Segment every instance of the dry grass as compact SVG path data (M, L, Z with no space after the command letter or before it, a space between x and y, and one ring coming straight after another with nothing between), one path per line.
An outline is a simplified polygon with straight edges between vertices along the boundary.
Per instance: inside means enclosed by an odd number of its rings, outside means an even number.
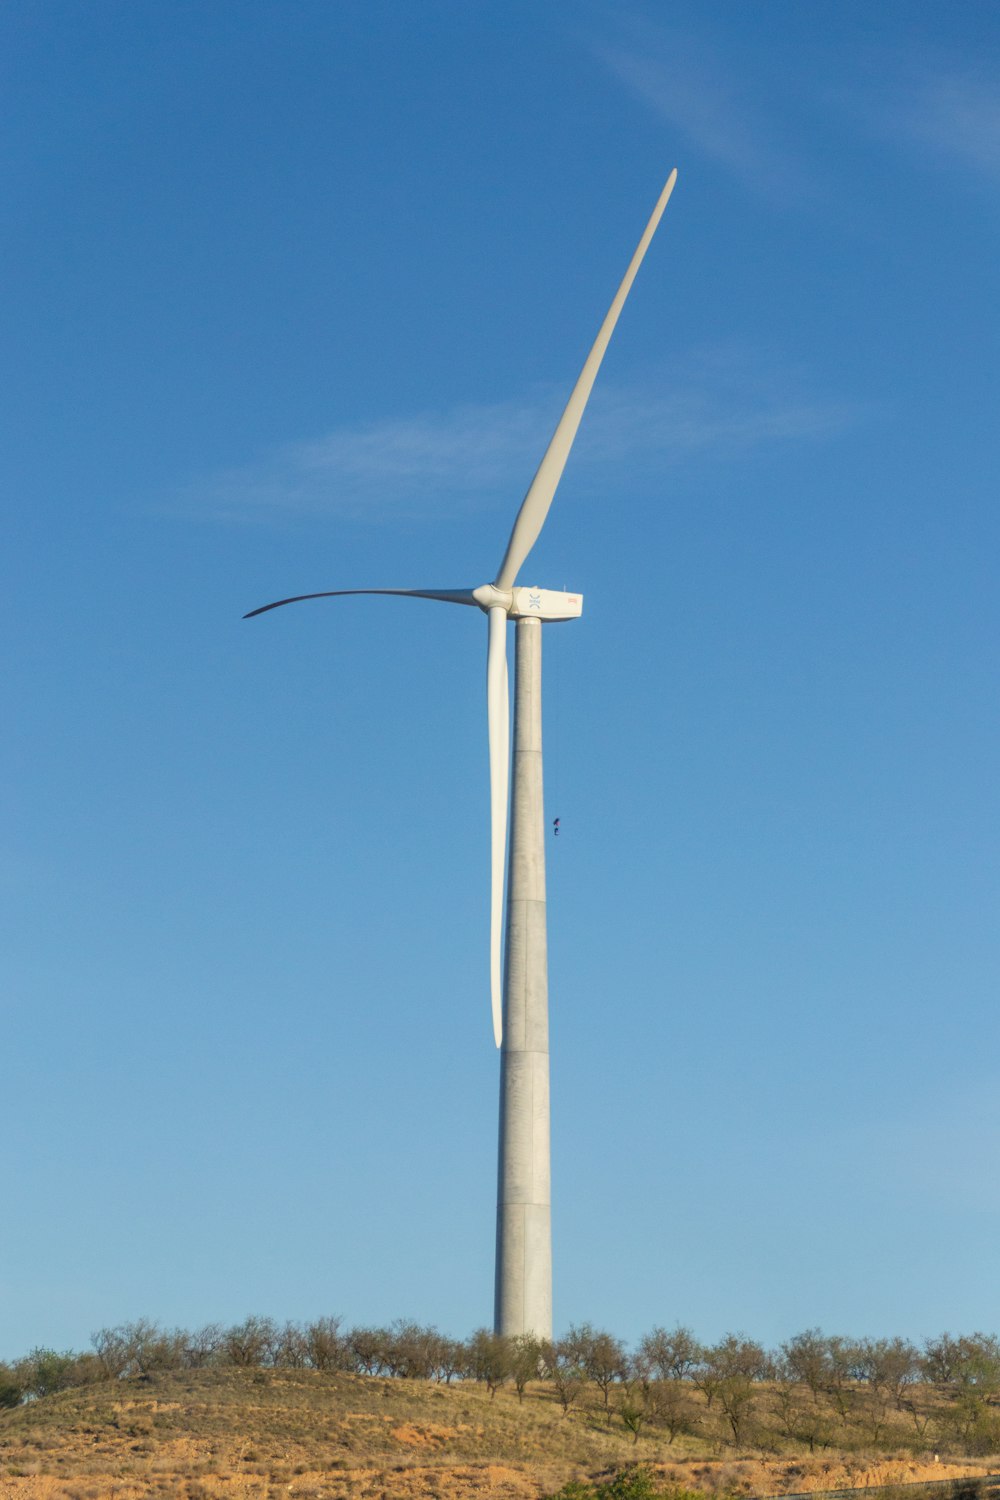
M592 1404L564 1415L552 1392L543 1385L529 1387L522 1405L508 1389L491 1400L484 1389L466 1382L451 1386L303 1370L211 1370L173 1373L69 1390L0 1414L0 1497L4 1500L279 1500L355 1500L458 1500L474 1496L503 1500L536 1500L574 1478L591 1478L637 1459L652 1465L666 1484L689 1486L717 1496L766 1495L987 1473L991 1462L939 1462L912 1449L913 1435L900 1420L896 1455L834 1452L812 1455L794 1451L725 1451L717 1441L680 1436L671 1445L662 1431L642 1430L638 1442Z

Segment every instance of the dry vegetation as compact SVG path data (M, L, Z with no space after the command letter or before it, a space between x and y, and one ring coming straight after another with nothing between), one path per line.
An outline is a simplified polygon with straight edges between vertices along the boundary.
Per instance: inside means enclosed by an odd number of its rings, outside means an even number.
M63 1391L0 1414L0 1494L7 1500L142 1500L154 1496L202 1500L296 1496L304 1500L338 1500L342 1497L533 1497L551 1494L571 1479L593 1479L640 1459L651 1466L665 1489L679 1486L725 1495L773 1494L986 1473L988 1461L933 1461L932 1453L914 1454L904 1424L898 1423L896 1451L809 1454L789 1440L784 1453L723 1445L722 1441L679 1434L671 1444L657 1428L634 1437L613 1414L610 1425L599 1394L565 1413L550 1385L529 1385L522 1403L506 1388L492 1399L484 1387L466 1381L455 1385L305 1370L229 1369L159 1373ZM760 1394L764 1414L776 1415L777 1393L765 1387ZM705 1408L705 1397L691 1391L694 1409Z
M596 1484L637 1461L648 1469L656 1492L682 1500L685 1489L725 1497L772 1495L982 1475L995 1467L988 1452L969 1453L968 1434L992 1432L993 1404L982 1373L969 1384L911 1377L890 1386L858 1378L858 1367L840 1377L828 1361L830 1341L811 1333L752 1369L752 1342L731 1338L673 1376L637 1355L615 1364L622 1347L607 1335L574 1329L579 1339L553 1380L523 1380L521 1395L499 1361L490 1367L488 1334L480 1345L479 1379L442 1369L435 1380L278 1364L273 1346L266 1365L249 1362L261 1352L244 1345L245 1363L222 1363L218 1347L200 1368L158 1368L108 1375L97 1355L75 1356L77 1382L0 1409L0 1496L5 1500L270 1500L339 1500L361 1496L411 1500L461 1500L467 1496L541 1500L571 1483ZM792 1369L788 1348L804 1358L811 1351L816 1363ZM36 1366L44 1371L46 1351L35 1351ZM577 1361L589 1350L590 1373Z

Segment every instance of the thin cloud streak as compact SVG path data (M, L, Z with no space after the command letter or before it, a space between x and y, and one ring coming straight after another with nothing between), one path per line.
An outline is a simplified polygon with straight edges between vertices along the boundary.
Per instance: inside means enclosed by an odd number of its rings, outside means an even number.
M679 133L696 153L718 164L756 192L779 198L812 199L816 194L816 184L799 159L786 126L778 129L774 106L776 92L788 97L784 79L768 77L768 58L762 58L755 74L736 70L720 45L714 45L705 35L693 38L636 16L616 19L616 34L626 33L626 43L591 42L591 51L625 89Z
M209 475L175 495L175 506L204 519L241 522L266 521L293 514L334 514L376 521L399 517L436 518L523 496L548 441L560 411L557 397L537 395L535 400L460 407L453 410L336 429L319 439L287 446L255 463ZM656 394L614 386L595 395L570 462L574 485L607 484L607 468L628 462L632 475L678 465L693 454L724 462L760 444L823 440L856 423L863 412L855 404L767 389L737 393L738 370L730 369L719 380Z
M917 144L961 162L978 173L994 178L1000 175L1000 89L992 76L988 79L971 72L950 71L936 74L928 73L909 85L899 85L889 110L883 116L887 129Z
M466 508L510 483L511 473L524 470L526 455L543 447L546 441L540 405L513 403L461 407L448 412L426 412L407 419L391 419L337 428L320 438L286 446L247 465L218 472L187 486L176 498L183 509L209 519L247 521L270 518L280 513L337 514L362 518L438 515Z
M686 136L695 149L756 186L788 176L788 163L767 145L746 106L737 101L729 88L716 77L711 83L704 73L689 66L672 66L653 57L623 50L600 49L599 54L609 69L629 91Z
M1000 175L1000 86L994 73L970 56L943 59L914 51L873 51L837 82L805 98L792 75L769 76L764 57L746 74L737 72L724 50L702 37L695 43L681 35L634 18L626 26L632 34L625 45L592 44L593 53L629 92L686 138L692 148L758 192L805 201L823 198L819 183L829 163L810 171L797 146L790 145L803 121L836 135L839 115L848 114L870 134L921 148L942 164L957 164L993 181Z

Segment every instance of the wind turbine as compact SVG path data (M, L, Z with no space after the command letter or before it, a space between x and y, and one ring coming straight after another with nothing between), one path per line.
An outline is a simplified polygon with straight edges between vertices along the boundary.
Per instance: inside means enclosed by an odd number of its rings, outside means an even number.
M495 1326L497 1333L552 1338L548 1011L541 713L541 623L579 618L583 609L581 595L516 585L517 577L544 525L611 335L676 181L676 168L669 176L518 513L495 581L469 589L342 589L289 597L248 612L246 619L297 601L353 595L396 595L478 607L488 616L487 689L491 815L491 892L490 977L494 1037L501 1056L495 1304ZM510 859L506 855L510 746L506 629L508 619L516 620L516 656L513 789L510 798ZM508 864L505 960L501 990L504 863Z

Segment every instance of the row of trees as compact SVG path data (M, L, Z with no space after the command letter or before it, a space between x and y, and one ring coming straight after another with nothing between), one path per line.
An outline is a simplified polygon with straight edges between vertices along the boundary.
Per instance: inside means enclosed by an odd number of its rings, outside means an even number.
M73 1385L209 1366L291 1368L446 1382L463 1378L483 1383L492 1395L509 1385L521 1400L530 1382L546 1380L565 1413L584 1401L598 1408L609 1423L618 1418L637 1440L642 1427L659 1428L671 1442L681 1432L706 1431L706 1416L736 1446L758 1434L765 1407L768 1424L789 1440L814 1448L843 1444L848 1430L862 1431L875 1446L900 1413L910 1420L915 1439L954 1443L970 1452L1000 1449L1000 1340L991 1334L941 1335L918 1346L902 1338L853 1340L807 1329L772 1351L742 1335L730 1334L715 1344L703 1345L688 1328L654 1329L631 1350L611 1333L583 1323L555 1343L503 1338L483 1329L460 1341L412 1321L398 1320L387 1327L344 1327L339 1317L326 1317L301 1325L252 1316L233 1326L210 1325L192 1333L141 1320L96 1332L89 1353L37 1349L12 1365L0 1366L0 1405L14 1405Z

